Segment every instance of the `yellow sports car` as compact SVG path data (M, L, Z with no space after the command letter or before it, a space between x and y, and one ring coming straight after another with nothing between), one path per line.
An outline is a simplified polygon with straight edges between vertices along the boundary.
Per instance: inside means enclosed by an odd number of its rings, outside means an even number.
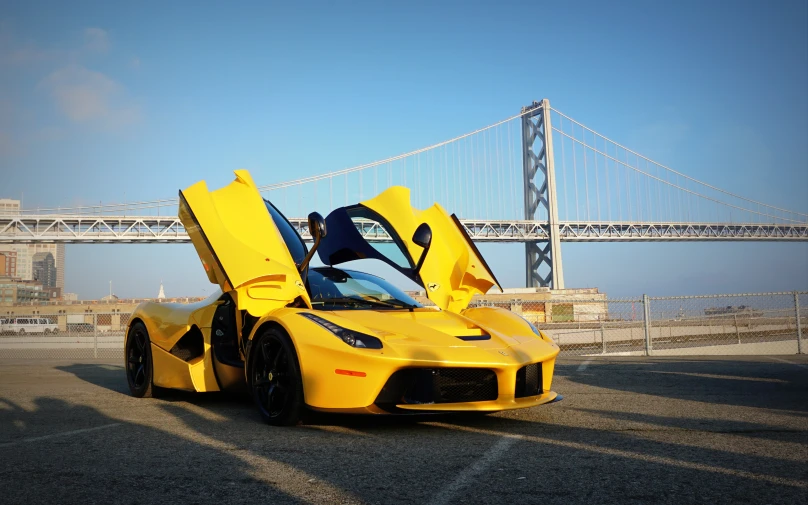
M499 283L458 220L437 204L423 211L412 208L408 188L393 186L371 200L334 210L326 219L314 212L307 219L314 246L309 249L289 221L270 203L262 198L248 171L239 170L233 183L211 192L203 181L179 192L179 214L210 280L222 290L196 305L143 302L132 315L125 340L125 365L131 394L148 398L164 388L203 392L248 388L263 418L272 425L297 424L305 409L345 413L489 412L536 406L561 398L550 389L558 348L550 339L517 314L497 307L467 308L473 295L486 292ZM378 276L333 266L359 259L380 259L420 285L436 307L426 307ZM375 231L387 233L393 242L371 243L362 237ZM315 251L327 267L308 267Z

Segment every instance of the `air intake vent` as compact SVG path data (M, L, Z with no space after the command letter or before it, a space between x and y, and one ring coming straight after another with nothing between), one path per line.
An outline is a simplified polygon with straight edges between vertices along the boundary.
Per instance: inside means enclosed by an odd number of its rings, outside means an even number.
M376 405L415 404L454 403L496 400L498 396L497 376L492 370L475 368L419 368L401 370L393 374L387 382L376 400Z
M491 339L490 335L486 334L482 335L462 336L457 336L457 339L458 338L465 341L480 341L489 340Z
M187 362L204 354L204 339L202 334L198 327L193 326L172 348L169 352L178 358Z
M541 363L535 363L523 367L517 372L515 392L515 397L520 398L532 396L536 396L542 394L542 382Z

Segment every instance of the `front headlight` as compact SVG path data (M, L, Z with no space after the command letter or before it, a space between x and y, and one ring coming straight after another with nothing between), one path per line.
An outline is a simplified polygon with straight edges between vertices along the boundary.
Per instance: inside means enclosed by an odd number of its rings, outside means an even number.
M328 330L344 342L349 345L356 348L377 349L383 349L382 341L373 336L354 331L340 326L314 314L308 313L300 313L300 315L314 322Z
M534 326L534 324L529 321L523 316L520 314L514 312L514 314L521 318L526 323L530 326L531 329L536 335L537 336L541 338L542 336L541 332Z
M514 313L526 322L537 336L548 343L555 344L555 343L552 339L536 328L534 324L529 321L523 316L519 314Z

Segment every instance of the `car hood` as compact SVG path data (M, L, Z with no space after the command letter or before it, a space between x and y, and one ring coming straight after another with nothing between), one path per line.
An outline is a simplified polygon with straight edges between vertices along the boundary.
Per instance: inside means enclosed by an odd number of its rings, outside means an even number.
M327 312L330 320L336 322L340 319L346 319L367 329L384 341L386 345L401 346L476 348L495 350L505 349L526 341L535 341L537 338L528 327L513 332L514 326L504 325L505 329L491 322L479 322L460 314L429 308L420 308L412 311L404 310L344 310Z

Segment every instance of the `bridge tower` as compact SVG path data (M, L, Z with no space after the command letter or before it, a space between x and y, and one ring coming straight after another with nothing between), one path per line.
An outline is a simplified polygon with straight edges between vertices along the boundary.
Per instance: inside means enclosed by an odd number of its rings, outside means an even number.
M552 143L552 131L549 100L545 99L522 108L522 133L525 219L532 221L546 221L548 226L548 242L529 242L525 243L526 261L526 287L549 287L555 289L564 289L564 283L559 232L559 225Z

